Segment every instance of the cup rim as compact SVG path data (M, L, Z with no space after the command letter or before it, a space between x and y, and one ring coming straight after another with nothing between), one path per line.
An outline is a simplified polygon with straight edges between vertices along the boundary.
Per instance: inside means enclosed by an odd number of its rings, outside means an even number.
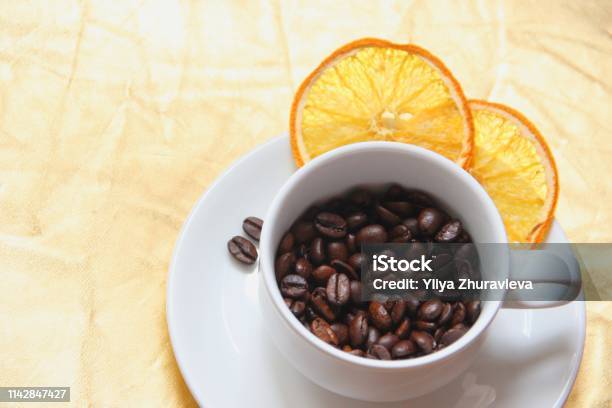
M491 228L495 228L498 242L507 243L507 237L503 221L492 200L481 185L466 171L454 162L435 152L418 146L396 142L380 141L355 143L332 150L315 158L297 170L285 183L277 193L266 214L260 241L260 271L263 275L264 285L273 305L280 314L288 327L301 337L311 346L341 362L382 370L394 370L421 367L452 358L455 354L471 345L491 324L501 306L502 301L482 301L490 304L486 316L480 316L475 326L470 327L466 334L449 346L427 355L409 359L391 360L375 360L353 355L331 346L315 336L301 324L289 310L283 300L274 275L274 267L275 243L271 242L274 223L288 195L294 187L312 171L330 161L337 160L355 153L367 150L376 151L402 151L408 155L417 155L422 156L451 171L465 184L470 186L481 202L485 205L496 220Z

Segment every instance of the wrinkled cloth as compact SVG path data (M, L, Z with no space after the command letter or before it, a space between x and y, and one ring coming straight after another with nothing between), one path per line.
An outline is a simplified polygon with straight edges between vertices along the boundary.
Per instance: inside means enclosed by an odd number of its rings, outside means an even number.
M168 268L178 231L197 198L237 158L286 129L292 97L301 80L332 50L350 40L368 36L419 44L442 58L461 83L467 96L506 103L525 113L547 138L557 161L562 189L556 216L573 242L612 242L612 151L610 146L612 93L612 4L606 0L572 1L405 2L253 1L58 1L46 2L5 1L0 4L0 321L0 386L72 386L72 401L80 406L195 406L175 362L165 322L165 293ZM612 302L588 304L587 344L579 376L568 402L569 407L605 407L612 402Z

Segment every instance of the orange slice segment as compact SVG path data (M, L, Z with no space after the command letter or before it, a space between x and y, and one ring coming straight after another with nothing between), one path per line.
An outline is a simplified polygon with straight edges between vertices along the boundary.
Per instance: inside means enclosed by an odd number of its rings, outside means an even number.
M290 133L293 154L298 167L325 152L350 143L380 140L415 144L437 152L467 168L471 162L474 130L470 111L460 85L440 60L422 48L412 45L400 45L377 39L363 39L345 45L326 58L303 82L294 97L290 120Z
M472 113L476 132L474 154L471 172L485 188L495 203L503 219L510 242L527 243L538 243L544 239L552 222L559 192L558 176L555 162L551 152L543 137L533 124L520 113L504 105L471 99L469 103Z

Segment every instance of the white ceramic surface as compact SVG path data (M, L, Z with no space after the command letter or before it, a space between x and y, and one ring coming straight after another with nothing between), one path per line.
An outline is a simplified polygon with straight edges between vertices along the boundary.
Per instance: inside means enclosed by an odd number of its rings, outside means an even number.
M267 338L267 322L262 321L258 301L258 275L255 269L239 265L227 255L225 245L228 238L241 232L241 220L248 215L263 215L279 188L295 170L285 135L257 149L240 161L220 179L198 203L186 223L177 244L168 282L167 316L171 338L177 360L187 383L199 403L206 406L287 406L370 406L374 404L341 397L325 390L308 381L289 365ZM474 365L457 379L437 392L410 401L410 406L561 406L573 384L582 354L585 325L584 305L578 301L565 306L543 310L501 310L495 320ZM552 241L567 241L560 227L555 223L548 238ZM384 406L406 406L404 402ZM297 402L292 395L300 395Z

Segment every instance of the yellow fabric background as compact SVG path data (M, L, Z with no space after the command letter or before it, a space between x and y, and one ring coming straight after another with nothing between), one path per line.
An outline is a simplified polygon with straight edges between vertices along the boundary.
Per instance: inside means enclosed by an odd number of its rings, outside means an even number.
M255 146L286 130L291 96L303 77L328 53L347 41L368 35L422 45L441 57L460 80L467 95L508 103L528 115L548 139L560 170L561 192L557 216L573 242L612 242L611 130L612 82L612 4L608 1L373 2L289 1L99 1L3 1L0 6L0 348L0 386L54 385L72 387L72 400L80 406L186 406L195 405L178 371L168 339L165 318L165 286L168 267L179 228L198 197L228 165ZM568 406L608 407L612 400L612 303L588 304L588 336L582 368Z

